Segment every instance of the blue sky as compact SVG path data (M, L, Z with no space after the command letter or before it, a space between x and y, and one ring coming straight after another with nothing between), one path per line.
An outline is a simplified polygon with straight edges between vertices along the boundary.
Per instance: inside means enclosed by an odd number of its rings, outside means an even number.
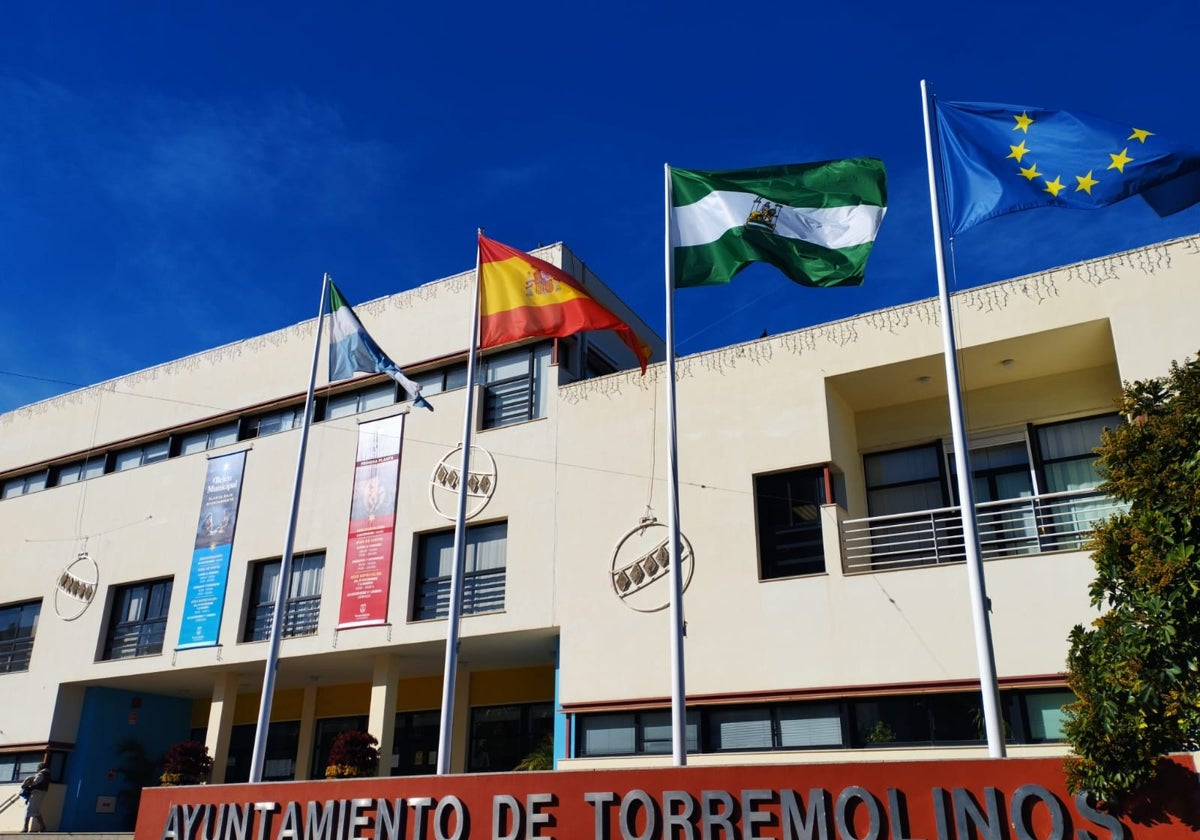
M562 240L657 330L663 332L662 165L715 169L871 155L886 161L890 207L861 289L798 288L767 267L751 267L729 287L689 290L677 296L678 351L688 354L936 294L919 88L925 77L943 99L995 101L1092 112L1200 147L1194 37L1200 29L1200 2L1180 0L1138 4L1075 0L1039 4L758 2L458 3L101 3L16 0L5 4L0 29L0 269L9 304L0 311L0 411L313 317L324 271L357 303L471 268L476 227L519 249ZM957 238L955 249L960 287L998 280L1200 231L1200 207L1163 220L1136 199L1103 211L1040 210L991 221ZM302 391L308 372L300 371L283 387Z

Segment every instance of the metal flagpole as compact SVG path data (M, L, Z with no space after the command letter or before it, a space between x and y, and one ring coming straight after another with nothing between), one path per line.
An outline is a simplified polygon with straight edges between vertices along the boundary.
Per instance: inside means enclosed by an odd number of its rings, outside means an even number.
M931 95L923 79L921 86L927 160L944 355L961 515L985 724L989 756L993 758L1005 758L1005 746L989 614L990 603L987 597L977 529L975 505L963 411L961 390L951 308L946 275L937 184L931 110Z
M672 746L674 765L682 767L687 765L686 734L686 702L684 660L684 623L683 619L680 523L679 524L677 430L673 288L673 250L671 240L671 220L672 198L670 165L665 163L665 279L666 301L665 334L666 349L667 433L669 580L670 589L669 616L671 635L672 719Z
M285 605L289 588L298 513L308 438L313 414L315 383L330 276L326 272L323 277L310 376L307 393L288 524L277 583L270 635L254 743L249 780L253 783L261 782L279 654Z
M459 643L459 630L466 544L466 487L469 469L475 394L475 370L477 359L480 301L480 251L477 239L477 256L475 276L475 290L466 384L466 403L463 428L461 466L454 541L454 557L449 598L447 636L437 761L437 774L442 775L450 773L450 762ZM483 229L479 227L477 234L482 237Z

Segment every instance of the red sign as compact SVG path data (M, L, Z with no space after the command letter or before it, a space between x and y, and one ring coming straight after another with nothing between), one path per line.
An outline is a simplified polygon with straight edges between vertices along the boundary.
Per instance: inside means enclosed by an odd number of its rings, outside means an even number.
M342 629L386 623L393 547L399 464L404 421L404 414L366 423L360 425L338 628Z
M665 769L493 774L144 789L134 840L528 840L536 837L575 840L951 840L1163 840L1194 837L1200 794L1190 758L1172 764L1160 795L1141 816L1118 818L1065 791L1061 758L669 768Z

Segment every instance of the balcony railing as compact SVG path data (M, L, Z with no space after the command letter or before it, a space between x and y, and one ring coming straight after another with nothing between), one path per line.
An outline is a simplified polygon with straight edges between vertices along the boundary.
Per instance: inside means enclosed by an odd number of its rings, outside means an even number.
M461 614L466 615L500 611L504 610L505 590L505 567L500 568L469 571L463 573ZM413 614L414 620L421 620L447 617L449 613L451 578L447 575L418 581Z
M985 559L1082 549L1097 522L1125 509L1124 505L1094 490L1047 494L975 505L981 555ZM844 521L841 528L845 571L871 571L958 562L966 560L959 506L933 510Z

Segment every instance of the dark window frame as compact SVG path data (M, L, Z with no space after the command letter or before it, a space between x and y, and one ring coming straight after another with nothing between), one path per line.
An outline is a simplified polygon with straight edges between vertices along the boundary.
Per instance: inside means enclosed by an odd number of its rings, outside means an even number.
M42 603L42 598L28 601L0 605L0 674L24 672L29 670ZM5 614L10 611L14 613L12 626L16 628L10 637L6 631ZM25 617L32 612L31 624ZM28 633L23 632L28 626Z
M527 703L512 703L470 707L468 737L467 772L487 772L512 771L521 760L535 749L543 738L554 735L554 704L551 700ZM489 713L517 710L516 749L504 749L505 744L490 745L480 731L485 724L498 722L483 720Z
M50 470L46 486L66 486L98 477L109 471L105 454L99 454L57 465Z
M291 578L288 583L285 596L282 638L288 638L313 635L318 632L320 611L324 582L325 551L315 551L292 555ZM274 614L275 598L263 592L263 578L266 571L272 568L281 569L283 558L275 558L251 563L245 619L241 641L245 643L269 640ZM316 595L290 595L298 577L317 568L319 562L321 579Z
M1040 492L1048 492L1049 476L1046 468L1062 464L1088 460L1094 463L1100 457L1093 450L1086 453L1052 458L1045 455L1045 443L1042 437L1042 431L1069 425L1078 424L1084 421L1111 420L1113 424L1104 428L1114 429L1123 423L1123 417L1117 412L1106 412L1064 420L1038 424L1030 423L1027 429L1027 437L1030 442ZM1096 446L1100 445L1101 441L1097 439Z
M759 704L748 704L714 707L704 717L704 726L703 730L705 751L713 753L743 752L800 751L842 749L848 744L847 731L847 720L845 704L835 701L810 701L802 702ZM784 714L807 708L811 709L833 706L839 722L839 741L834 743L803 745L783 745ZM734 713L765 710L765 718L769 726L770 745L756 747L744 746L723 747L718 744L720 737L717 731L716 715L723 713Z
M440 710L408 710L396 712L389 776L430 775L436 773L436 761L440 735ZM422 761L416 761L419 754Z
M665 721L668 729L671 725L669 708L598 713L584 717L599 720L627 717L632 719L633 746L631 751L590 751L586 749L587 725L582 719L575 727L575 757L620 757L636 755L666 755L671 753L673 748L673 736L668 733L667 738L647 737L647 730L661 727ZM702 713L697 709L687 709L686 714L686 727L688 731L685 747L688 754L696 754L703 752Z
M823 574L827 572L820 508L828 502L825 487L827 465L811 465L785 470L756 474L752 479L754 498L759 581ZM812 481L809 492L803 492L801 485Z
M480 430L494 429L529 421L539 417L537 402L538 377L537 372L537 351L540 345L533 344L528 346L506 351L484 358L481 367L483 395L480 417ZM526 369L521 373L490 381L489 377L492 367L515 360L521 355L525 355Z
M36 766L44 760L47 764L51 784L63 782L66 760L66 753L59 750L26 750L6 750L0 753L0 785L12 783L20 783L36 772ZM7 773L2 772L6 769Z
M508 520L499 520L493 522L470 524L466 530L466 553L462 586L461 616L502 612L506 605L508 537ZM439 554L448 539L452 552L454 529L441 530L417 534L413 573L413 595L411 605L411 621L420 621L444 619L448 614L450 575L428 575L431 563L430 544L436 540ZM485 569L478 569L478 546L490 534L501 531L504 544L504 566Z
M6 478L0 488L0 499L5 500L42 491L51 486L49 468L43 468L39 470Z
M299 742L301 731L300 721L296 720L270 721L264 752L263 781L290 781L295 779ZM237 724L231 727L228 748L228 759L224 783L239 783L248 782L255 738L256 724ZM275 762L290 760L292 772L288 774L273 772L277 767Z
M109 661L162 654L173 586L173 576L118 585L113 587L109 619L106 625L102 660ZM144 598L137 618L126 618L132 605L132 599L140 589L145 591Z
M368 715L350 715L319 718L315 721L313 733L313 743L311 772L310 779L323 779L334 740L343 732L352 731L366 732L368 727Z
M939 439L930 442L867 453L863 454L863 469L865 493L867 498L869 516L880 515L871 509L871 492L905 487L930 484L936 481L941 493L941 507L950 506L950 492L948 484L944 442ZM936 477L931 477L872 485L869 477L870 471L867 463L870 458L920 450L930 450L937 467Z
M963 746L984 744L982 712L978 691L928 691L897 694L859 695L829 699L735 704L692 707L687 710L688 729L698 726L699 741L697 750L689 743L688 753L727 754L742 752L786 752L862 750L883 747ZM669 715L669 710L626 710L610 712L575 713L571 722L574 756L592 758L662 754L645 748L646 741L642 732L647 717ZM840 720L842 744L783 745L781 717L791 710L834 705ZM1006 742L1010 744L1065 743L1064 739L1034 737L1029 721L1028 698L1041 695L1069 693L1069 689L1063 687L1001 689L1001 700ZM760 709L771 722L771 746L721 748L714 733L718 714ZM630 718L634 742L634 751L586 751L587 719ZM925 728L922 737L903 737L911 734L890 725L892 737L867 737L877 718L869 718L864 709L871 704L898 709Z
M304 403L281 407L271 411L259 413L242 418L239 430L239 440L254 439L293 430L303 426L304 414ZM291 416L289 422L287 415Z

